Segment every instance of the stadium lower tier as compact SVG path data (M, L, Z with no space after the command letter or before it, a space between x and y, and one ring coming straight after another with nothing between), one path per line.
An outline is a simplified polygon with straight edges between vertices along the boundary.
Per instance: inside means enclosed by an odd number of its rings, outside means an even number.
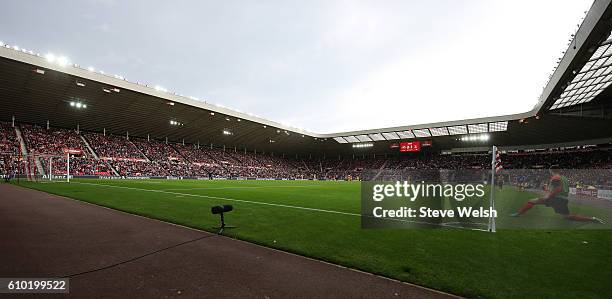
M464 153L460 154L422 153L375 155L326 158L288 157L207 146L178 143L170 143L138 138L131 138L56 128L46 128L27 124L15 125L0 122L0 170L4 173L34 173L38 175L65 175L67 171L66 150L73 152L70 162L70 175L79 175L172 177L245 178L321 179L358 179L364 177L366 171L375 176L383 172L424 169L488 169L490 165L490 153ZM612 169L612 146L595 146L562 150L543 150L506 153L501 156L505 169L545 169L553 165L568 169ZM591 183L609 185L607 180L594 177Z

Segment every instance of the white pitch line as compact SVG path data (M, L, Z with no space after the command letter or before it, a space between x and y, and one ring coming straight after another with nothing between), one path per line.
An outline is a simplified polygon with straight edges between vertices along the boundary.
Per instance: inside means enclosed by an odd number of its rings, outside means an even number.
M159 190L146 189L122 186L111 185L80 182L72 182L78 184L101 186L112 188L116 188L149 192L168 194L183 196L198 197L202 198L217 199L239 202L272 206L296 209L320 212L353 216L363 217L361 214L329 210L296 206L287 205L253 201L214 196L174 192ZM405 222L418 224L448 227L478 231L488 231L483 229L460 227L445 223L432 223L402 219L388 218L380 218L380 219Z
M356 216L361 216L360 214L328 210L313 208L304 207L270 203L237 199L215 196L174 192L159 190L146 189L130 187L122 186L111 185L91 183L79 182L74 182L72 183L80 184L100 186L115 188L134 190L141 191L159 193L177 195L195 197L214 199L218 199L231 201L248 203L264 205L281 207L298 209L314 211L330 213L347 215Z
M206 187L184 188L175 188L161 189L159 190L168 191L192 190L201 190L234 189L254 189L275 188L296 188L315 187L320 185L303 185L301 186L249 186L227 187Z

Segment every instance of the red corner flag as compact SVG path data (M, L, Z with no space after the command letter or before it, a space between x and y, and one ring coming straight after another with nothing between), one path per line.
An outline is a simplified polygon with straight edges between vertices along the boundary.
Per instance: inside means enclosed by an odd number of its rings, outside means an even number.
M498 173L503 169L500 153L499 151L496 152L495 165L495 172Z

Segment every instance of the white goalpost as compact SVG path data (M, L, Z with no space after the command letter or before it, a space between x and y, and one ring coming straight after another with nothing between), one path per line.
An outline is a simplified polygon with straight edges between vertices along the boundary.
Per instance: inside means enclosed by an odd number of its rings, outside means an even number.
M66 153L66 156L52 155L48 155L44 156L43 160L45 161L46 167L45 171L46 173L46 179L50 182L70 182L70 178L71 174L70 166L71 160L70 153ZM63 169L62 164L65 164L65 169ZM65 163L62 162L65 158Z

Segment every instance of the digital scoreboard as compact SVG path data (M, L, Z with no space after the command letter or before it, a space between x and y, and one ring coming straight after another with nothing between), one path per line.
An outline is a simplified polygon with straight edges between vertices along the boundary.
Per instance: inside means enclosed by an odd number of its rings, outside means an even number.
M401 142L400 145L400 152L417 152L421 150L421 145L420 141L414 141L410 142Z

